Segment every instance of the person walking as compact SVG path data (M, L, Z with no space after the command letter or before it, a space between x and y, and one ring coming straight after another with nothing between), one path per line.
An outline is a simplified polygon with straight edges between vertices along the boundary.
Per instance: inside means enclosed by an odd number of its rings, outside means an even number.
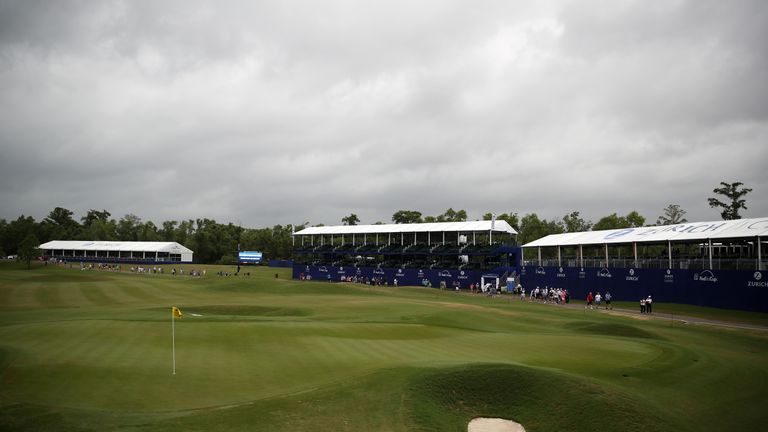
M611 301L612 297L609 291L607 291L604 297L605 299L605 305L606 309L612 309Z
M594 298L592 292L589 292L586 299L587 303L585 306L585 310L588 306L589 309L593 309L593 302Z
M653 301L651 295L649 295L646 300L645 302L646 304L646 312L650 314L651 312L652 314L652 303Z
M641 298L640 303L640 313L643 314L645 313L646 309L646 302L645 298Z

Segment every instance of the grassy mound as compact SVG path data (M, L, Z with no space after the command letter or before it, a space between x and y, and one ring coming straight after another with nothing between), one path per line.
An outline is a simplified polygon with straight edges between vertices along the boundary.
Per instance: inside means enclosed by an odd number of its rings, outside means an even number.
M589 430L614 431L651 431L676 429L654 414L652 407L645 405L627 394L589 381L539 369L508 365L485 365L481 364L434 371L415 378L409 388L408 398L409 414L417 430L464 431L472 417L494 417L512 419L522 424L528 430L542 431Z

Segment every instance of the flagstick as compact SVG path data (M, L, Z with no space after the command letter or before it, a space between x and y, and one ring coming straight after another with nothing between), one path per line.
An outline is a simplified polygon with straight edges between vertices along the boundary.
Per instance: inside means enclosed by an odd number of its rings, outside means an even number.
M172 314L172 359L173 365L172 374L174 375L176 374L175 361L175 317L173 313Z

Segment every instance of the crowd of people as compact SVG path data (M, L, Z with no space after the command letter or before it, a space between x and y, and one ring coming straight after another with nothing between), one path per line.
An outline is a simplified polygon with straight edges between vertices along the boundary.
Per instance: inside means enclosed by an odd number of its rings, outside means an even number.
M538 286L530 292L528 297L528 301L533 302L535 301L544 303L563 304L570 303L571 295L567 289L545 286L543 289ZM515 290L520 296L521 301L526 299L526 293L525 289L519 283Z

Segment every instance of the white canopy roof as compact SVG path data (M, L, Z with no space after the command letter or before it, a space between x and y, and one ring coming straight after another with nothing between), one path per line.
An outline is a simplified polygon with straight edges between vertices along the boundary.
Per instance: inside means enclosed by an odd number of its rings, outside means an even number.
M485 220L483 221L455 222L431 223L399 224L367 225L352 225L309 227L295 233L293 235L324 235L369 234L408 233L421 232L480 232L491 231L493 225L492 231L497 232L503 232L511 234L518 234L505 220L497 220L495 221Z
M176 242L134 242L112 241L69 241L55 240L40 245L38 249L51 250L68 250L101 251L133 251L156 252L165 252L177 254L186 254L193 253L193 251Z
M760 218L743 219L722 221L686 223L676 225L656 226L556 234L550 235L526 244L522 247L569 246L603 244L663 242L670 241L701 241L711 239L723 239L754 238L758 236L768 236L768 217Z

